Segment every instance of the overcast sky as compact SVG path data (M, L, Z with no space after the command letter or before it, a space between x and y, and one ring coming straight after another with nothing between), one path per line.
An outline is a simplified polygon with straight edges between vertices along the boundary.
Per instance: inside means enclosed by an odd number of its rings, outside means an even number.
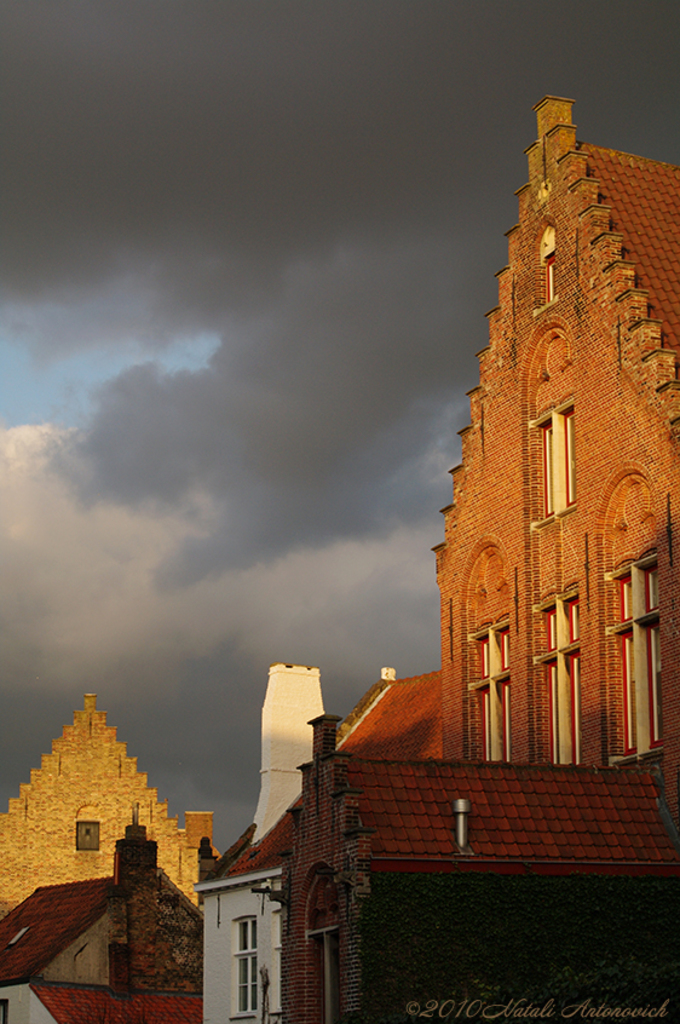
M2 0L2 395L0 806L1 810L91 690L172 811L215 809L217 845L223 850L252 819L259 785L259 715L270 662L319 665L327 711L344 715L387 665L403 677L439 667L438 603L431 547L442 539L440 508L451 500L449 469L460 458L457 431L469 421L466 391L478 381L475 353L487 343L485 312L497 302L495 272L507 262L506 230L517 220L515 190L526 181L525 148L536 138L534 104L547 93L575 98L574 117L583 140L680 164L680 7L675 0L249 0Z

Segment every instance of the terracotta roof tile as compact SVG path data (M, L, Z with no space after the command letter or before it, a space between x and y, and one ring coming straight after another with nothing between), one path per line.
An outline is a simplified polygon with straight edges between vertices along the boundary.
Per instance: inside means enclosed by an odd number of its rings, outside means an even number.
M662 329L670 345L680 350L680 309L676 303L680 284L680 167L582 143L581 151L587 153L591 170L599 180L604 203L611 206L615 230L622 234L626 257L635 263L639 287L649 291L649 302L654 307L651 316L663 320Z
M31 988L58 1024L92 1024L96 1021L105 1021L109 1024L128 1024L133 1020L142 1020L147 1024L201 1024L203 1013L202 1007L203 1001L200 995L165 993L136 993L132 995L116 995L105 989L83 988L34 982Z
M244 852L233 864L226 873L224 877L229 877L263 869L280 866L282 859L281 853L291 849L293 841L293 819L291 813L286 813L269 832L265 834L260 841Z
M374 701L363 709L363 717L356 714L363 701L339 728L339 748L366 758L381 758L405 761L415 759L442 758L442 743L441 679L439 671L424 675L400 680L376 690ZM351 724L355 717L359 717L357 723Z
M394 791L407 782L400 798L389 801L391 809L375 817L376 834L372 837L372 856L393 855L395 842L401 855L453 858L460 856L454 841L453 798L468 796L473 804L468 819L470 845L474 854L490 857L572 861L582 859L643 864L664 861L680 865L678 856L658 814L656 781L650 773L627 770L543 766L454 764L433 761L408 763L363 760L357 757L348 762L349 783L362 791L358 803L362 820L370 820L374 800L381 799L386 789ZM634 828L629 824L632 815L638 820Z

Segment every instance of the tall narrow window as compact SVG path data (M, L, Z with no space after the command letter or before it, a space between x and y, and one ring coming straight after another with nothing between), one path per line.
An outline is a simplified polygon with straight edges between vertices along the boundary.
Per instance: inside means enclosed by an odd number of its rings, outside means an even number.
M545 666L548 703L549 748L551 761L556 764L581 763L581 685L580 638L580 607L578 595L574 590L554 597L555 605L535 609L542 611L544 618L544 649L534 657L534 664Z
M659 621L660 605L659 580L655 556L652 554L612 575L618 587L619 605L619 622L608 629L609 634L619 635L623 705L623 723L622 734L624 755L640 754L662 743L662 693L660 627Z
M238 1013L257 1011L258 998L257 923L257 918L248 918L236 922L238 937L238 951L236 955L237 998Z
M546 676L548 688L549 714L549 729L550 759L553 764L559 763L559 712L557 661L549 662L546 667Z
M485 686L479 691L482 745L482 754L483 760L487 761L491 759L491 699L490 686Z
M553 252L545 259L545 300L547 304L555 298L555 253Z
M477 634L474 639L477 649L477 675L469 684L469 689L475 691L479 709L479 740L483 759L493 761L510 760L511 750L510 669L510 629L506 621Z
M565 479L566 501L567 506L573 505L576 500L575 444L574 442L575 434L575 428L574 409L565 412L563 417L564 429L565 464Z
M509 680L500 683L501 695L502 735L502 757L504 761L510 762L512 753L511 738L511 685Z
M554 511L553 452L553 425L552 420L542 425L543 453L544 500L544 511L546 516L552 515Z
M555 284L555 254L556 250L555 233L555 229L549 225L544 232L540 244L540 257L543 274L543 302L547 304L552 301L556 297Z
M566 660L570 686L571 735L571 759L573 764L579 764L581 760L581 689L580 656L578 652L568 656Z

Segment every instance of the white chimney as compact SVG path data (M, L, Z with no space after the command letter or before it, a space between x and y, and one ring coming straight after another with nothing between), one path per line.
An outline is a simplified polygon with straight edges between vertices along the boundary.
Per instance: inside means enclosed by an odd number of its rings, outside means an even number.
M261 789L254 821L256 826L253 842L257 841L275 824L301 791L301 776L297 766L310 760L312 755L312 728L307 722L324 713L319 668L278 663L270 666L268 686L262 711Z

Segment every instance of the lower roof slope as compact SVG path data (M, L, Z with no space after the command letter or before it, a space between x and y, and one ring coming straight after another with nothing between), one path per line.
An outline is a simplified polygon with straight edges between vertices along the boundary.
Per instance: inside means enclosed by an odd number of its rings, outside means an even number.
M203 1001L201 995L169 993L136 993L129 995L120 995L103 988L91 988L43 983L33 983L31 988L58 1024L93 1024L100 1021L109 1024L201 1024L203 1017Z
M669 866L680 869L680 855L662 821L658 803L659 789L652 773L626 769L435 762L399 763L353 759L348 762L348 784L361 790L359 809L362 825L375 829L371 845L373 858L462 858L454 840L453 799L468 798L472 804L468 819L468 839L472 854L466 859L521 860L557 862Z

